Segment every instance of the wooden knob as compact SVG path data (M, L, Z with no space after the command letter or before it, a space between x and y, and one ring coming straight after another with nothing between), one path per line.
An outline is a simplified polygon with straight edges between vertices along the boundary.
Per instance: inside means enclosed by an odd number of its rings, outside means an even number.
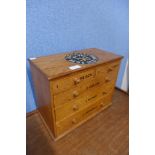
M80 94L76 91L74 91L73 94L74 97L76 97Z
M74 117L74 119L72 119L72 123L75 124L77 123L77 121Z
M103 95L106 95L108 93L106 92L102 92Z
M102 101L100 105L101 105L102 108L104 105L104 103Z
M74 84L76 84L80 83L80 79L76 78L74 80Z
M105 79L105 82L110 82L110 80L107 76Z
M73 108L74 112L75 111L79 109L77 105L74 105Z
M112 68L108 68L108 72L110 72L114 70Z

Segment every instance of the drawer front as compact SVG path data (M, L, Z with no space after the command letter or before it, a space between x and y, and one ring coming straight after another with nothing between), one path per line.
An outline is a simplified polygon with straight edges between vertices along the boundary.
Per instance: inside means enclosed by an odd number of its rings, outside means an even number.
M96 79L98 80L99 79L103 79L101 80L105 81L105 79L107 71L106 71L107 69L107 65L101 65L97 67L96 68Z
M117 78L118 70L119 72L120 61L113 61L115 62L111 62L105 65L102 65L96 68L96 77L97 81L99 79L103 79L104 83L108 83L113 81L115 84L115 82Z
M106 73L105 82L108 82L113 80L116 81L118 72L119 71L120 61L116 61L116 62L109 63L107 66Z
M81 90L80 91L79 93L87 89L88 86L89 88L91 84L94 85L96 81L97 82L104 83L112 81L114 82L116 80L119 67L120 61L116 61L103 65L101 65L95 68L86 70L87 71L81 71L77 73L73 73L72 75L66 76L62 78L57 79L50 82L50 86L52 90L52 94L54 95L63 93L68 90L73 88ZM76 96L76 91L75 94Z
M78 99L74 99L73 101L67 103L62 106L59 107L55 109L56 121L58 121L62 120L66 117L67 117L72 114L77 112L78 111L79 111L85 107L89 104L91 104L91 103L96 101L100 98L104 97L113 92L113 90L114 86L111 84L106 84L108 85L104 85L97 88L96 91L91 91L88 93L84 93L84 96Z
M54 100L54 107L58 107L63 105L74 100L82 98L84 103L85 100L89 101L92 101L97 98L98 98L99 94L99 92L103 90L106 84L104 85L104 81L102 81L98 80L98 81L94 79L95 80L90 81L89 83L84 85L80 87L78 87L71 89L59 94L53 96ZM111 80L111 81L107 83L109 85L114 85L114 81Z
M83 108L86 102L86 99L84 102L83 98L79 98L81 99L78 99L72 102L69 102L62 106L55 109L55 114L56 122L57 122L64 119L69 116L73 114L74 113L75 113Z
M59 93L78 86L80 87L84 85L83 84L89 81L93 80L93 79L95 75L95 69L89 69L85 71L80 71L76 73L71 74L73 75L66 76L62 78L61 78L51 81L50 87L51 87L53 94L57 94Z
M103 98L98 100L97 102L93 103L80 111L61 121L56 123L57 130L57 134L59 135L72 128L76 126L78 126L79 123L90 117L94 114L100 110L104 107L111 103L111 96L112 96L110 93L109 95Z
M83 100L86 100L86 97L87 93L91 92L94 89L98 88L102 83L102 81L98 80L97 82L94 78L93 80L88 82L84 84L80 87L76 87L66 91L59 94L56 94L53 96L54 100L54 106L57 107L64 105L64 104L72 101L73 100L80 99L78 98L83 98Z

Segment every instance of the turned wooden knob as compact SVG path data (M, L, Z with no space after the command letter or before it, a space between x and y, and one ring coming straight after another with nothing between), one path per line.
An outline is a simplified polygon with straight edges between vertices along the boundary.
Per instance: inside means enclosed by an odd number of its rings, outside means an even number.
M74 117L74 119L72 119L72 123L75 124L77 123L77 121Z
M105 82L109 82L110 80L107 76L105 79Z
M75 111L79 109L77 105L74 105L73 108L74 112Z
M80 94L76 91L74 91L73 94L74 97L76 97Z
M101 105L102 108L104 105L104 103L102 101L100 105Z
M76 84L80 83L80 79L76 78L74 80L74 84Z
M108 93L106 92L102 92L103 95L106 95Z
M108 72L110 72L114 70L112 68L108 68Z

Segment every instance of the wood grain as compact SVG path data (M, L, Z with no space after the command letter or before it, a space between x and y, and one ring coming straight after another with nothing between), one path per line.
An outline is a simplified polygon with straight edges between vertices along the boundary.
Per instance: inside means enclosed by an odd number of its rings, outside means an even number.
M68 66L76 65L63 59L67 53L63 53L54 55L40 57L35 59L30 59L30 64L32 75L35 91L38 109L42 117L46 123L54 138L56 140L63 136L74 128L82 124L94 116L102 110L111 105L111 99L113 92L114 87L119 69L122 57L112 53L93 48L79 51L75 51L78 52L92 54L98 57L97 63L91 64L87 64L81 65L80 63L81 68L77 70L70 70ZM72 106L65 106L70 104Z
M50 83L52 92L54 93L52 94L57 94L61 92L65 91L69 89L77 87L81 87L87 83L87 82L91 82L94 78L95 74L95 69L93 68L92 70L92 68L87 70L76 72L75 72L67 76L60 77L50 81L52 82ZM87 78L83 79L81 78L85 76L87 75ZM77 80L78 82L78 83L76 82Z
M70 52L64 52L66 53L62 53L51 55L46 56L38 57L34 60L29 60L31 64L32 61L34 65L46 75L49 80L52 79L62 76L70 74L74 72L74 70L71 70L67 67L72 66L77 64L73 63L72 63L65 60L64 57ZM123 58L122 56L117 55L110 52L108 52L98 49L94 48L91 48L87 49L75 51L73 52L78 52L91 54L95 54L99 59L96 63L92 64L90 64L84 65L80 64L81 68L77 69L77 71L84 70L82 69L87 69L91 67L96 66L100 64L105 64L114 60L119 60Z
M54 109L53 108L53 104L51 104L52 101L50 93L50 85L48 79L39 71L41 70L36 69L34 65L31 64L30 66L31 68L31 72L32 76L33 84L35 91L35 95L37 103L37 107L39 111L42 115L49 128L50 128L53 134L56 135L55 130L55 123L54 118L55 120L53 113Z
M71 132L59 140L55 142L52 139L44 125L41 118L40 118L38 113L36 113L27 118L27 123L26 127L27 133L26 137L27 141L26 147L27 155L129 155L129 138L128 140L129 133L129 115L128 117L129 112L128 95L116 89L114 93L113 100L112 99L113 104L107 109L98 114L97 116L91 119L84 124L77 128L72 132Z
M66 117L70 116L72 114L77 112L85 107L89 105L93 102L95 101L95 102L101 98L103 98L109 94L113 95L112 94L113 88L113 84L112 86L111 84L107 86L102 85L104 86L97 87L96 91L95 92L95 93L91 91L90 90L90 94L89 92L85 92L83 95L83 97L79 97L81 98L75 100L75 99L55 109L56 121L59 121L65 118Z
M72 131L72 129L74 129L82 124L88 120L95 116L100 112L106 108L110 105L111 105L111 96L112 98L111 94L107 94L109 95L95 102L92 102L86 106L81 110L72 115L61 121L57 123L56 122L57 127L57 131L58 135L63 135L61 134L65 135L66 133L65 134L66 130L68 134L68 130Z

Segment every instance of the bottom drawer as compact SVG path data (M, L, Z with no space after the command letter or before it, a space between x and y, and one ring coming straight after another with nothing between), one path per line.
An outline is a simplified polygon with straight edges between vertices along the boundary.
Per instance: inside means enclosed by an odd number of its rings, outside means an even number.
M92 116L94 114L103 108L107 105L111 103L112 95L113 94L108 94L108 95L94 103L93 103L87 107L76 113L67 118L62 121L56 123L57 130L57 134L58 136L65 132L66 131L72 128L81 124L81 122Z

